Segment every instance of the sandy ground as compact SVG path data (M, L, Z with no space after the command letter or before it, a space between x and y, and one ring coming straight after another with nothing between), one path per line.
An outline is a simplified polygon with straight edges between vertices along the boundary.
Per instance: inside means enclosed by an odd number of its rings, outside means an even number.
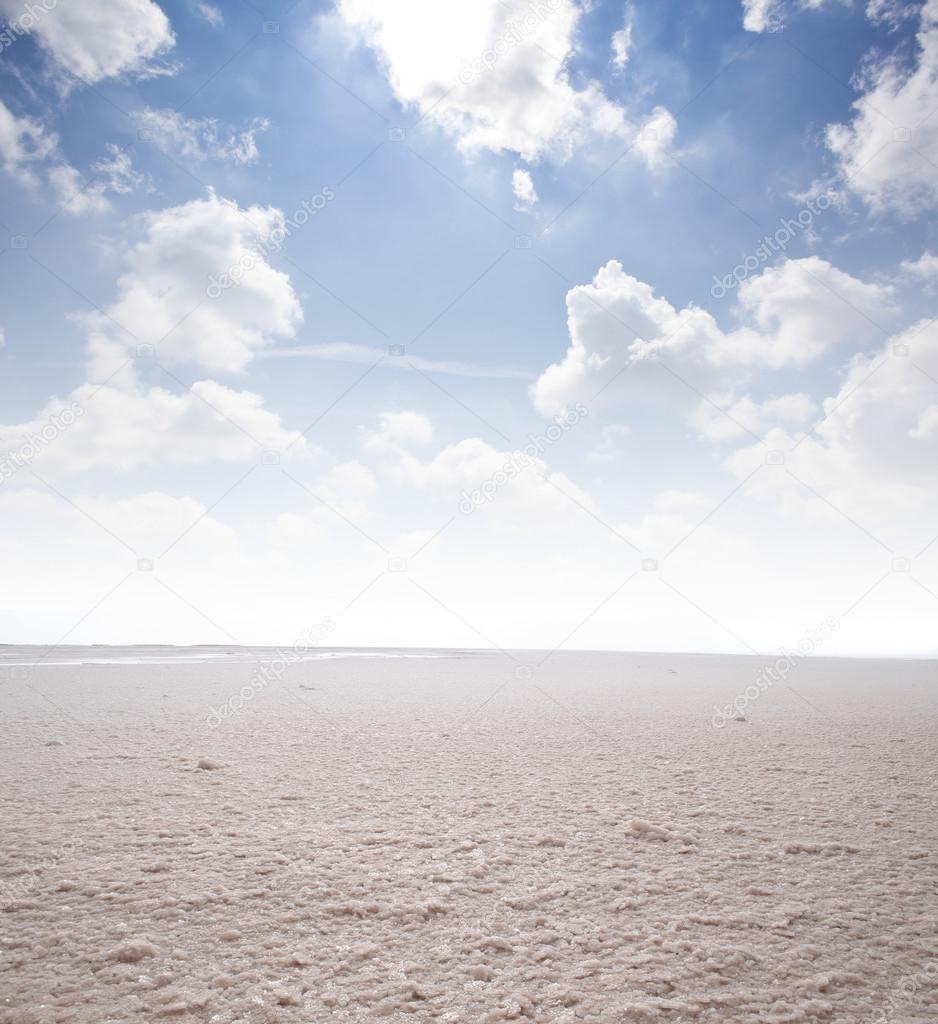
M733 701L761 672L759 659L661 655L529 655L470 655L433 659L336 659L299 663L260 687L251 659L163 664L16 665L9 648L0 664L2 822L0 826L0 1023L124 1024L174 1020L256 1023L333 1021L550 1022L938 1022L937 671L935 663L806 660L779 683L747 703L743 720L713 725L714 706Z

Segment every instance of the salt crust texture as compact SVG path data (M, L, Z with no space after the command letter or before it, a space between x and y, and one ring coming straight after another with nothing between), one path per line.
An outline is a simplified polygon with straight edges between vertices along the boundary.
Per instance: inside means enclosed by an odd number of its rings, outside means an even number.
M205 718L252 679L251 664L87 665L7 670L0 686L2 718L0 854L0 1023L5 1024L135 1024L171 1020L256 1024L395 1020L451 1022L690 1022L694 1024L935 1023L938 1019L938 866L936 805L938 677L934 663L808 660L778 684L746 707L745 719L714 728L710 717L759 675L760 659L662 655L555 655L538 668L538 656L465 654L444 660L335 660L295 665L212 730Z

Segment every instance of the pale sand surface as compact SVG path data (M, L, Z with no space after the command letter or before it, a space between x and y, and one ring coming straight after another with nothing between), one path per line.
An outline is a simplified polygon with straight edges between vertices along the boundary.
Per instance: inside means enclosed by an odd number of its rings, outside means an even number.
M205 717L249 682L256 667L242 658L151 664L13 665L38 658L6 647L0 660L0 797L0 1023L294 1022L395 1020L465 1022L755 1022L938 1021L938 672L934 663L813 660L798 665L788 680L814 707L777 684L746 708L746 721L713 728L712 713L752 683L765 662L754 658L660 655L556 654L526 677L535 655L470 654L436 659L331 658L297 664L212 730ZM225 767L198 769L202 757Z

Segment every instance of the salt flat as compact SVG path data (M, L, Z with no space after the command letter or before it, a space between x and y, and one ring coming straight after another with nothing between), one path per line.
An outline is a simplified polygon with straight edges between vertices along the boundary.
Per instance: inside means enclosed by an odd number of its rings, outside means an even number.
M291 663L258 686L258 651L246 656L162 659L130 650L52 665L37 652L5 648L0 663L2 825L0 836L0 1023L126 1024L172 1020L252 1023L394 1020L482 1023L509 1020L545 1022L931 1022L938 1020L938 742L938 673L935 663L808 659L717 726L713 715L753 683L764 663L758 658L669 655L455 653L437 658L336 657Z

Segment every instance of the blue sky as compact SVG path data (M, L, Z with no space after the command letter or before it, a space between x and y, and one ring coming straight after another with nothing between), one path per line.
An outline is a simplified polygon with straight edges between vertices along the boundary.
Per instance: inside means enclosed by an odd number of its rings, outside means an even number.
M932 544L938 428L938 338L931 324L937 280L938 9L935 4L788 0L698 3L481 3L474 7L347 0L333 4L48 3L29 19L14 0L3 0L0 231L4 232L0 439L7 466L0 489L8 583L0 607L5 641L287 642L325 614L336 617L335 643L776 651L831 614L841 622L830 653L934 654L938 544ZM744 270L763 238L808 209L807 222ZM577 407L576 424L531 456L529 438ZM54 425L36 451L23 445L70 402L79 410L74 426ZM244 257L245 278L213 296L207 287ZM713 284L739 267L740 283L717 295Z

